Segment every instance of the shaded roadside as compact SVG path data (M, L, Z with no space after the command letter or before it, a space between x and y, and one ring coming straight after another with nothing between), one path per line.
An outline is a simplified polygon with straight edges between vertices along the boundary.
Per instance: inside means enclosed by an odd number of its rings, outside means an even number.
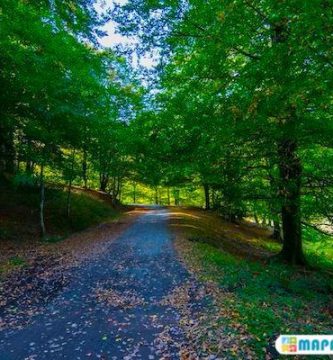
M246 224L240 228L219 219L213 214L195 209L171 209L170 228L174 235L174 243L180 258L186 268L198 279L211 287L216 309L221 313L221 317L239 343L243 342L243 348L254 353L254 359L278 359L273 343L279 334L331 334L333 325L333 278L326 274L314 271L307 271L280 263L265 261L271 252L261 248L262 242L268 241L267 237L251 232L244 234ZM203 335L199 340L203 346L219 349L218 354L223 354L223 342L218 340L224 337L220 331L219 318L205 321L205 326L212 335L207 340ZM292 359L300 359L307 358L299 356ZM325 355L316 357L325 360ZM256 256L251 255L252 250Z
M118 237L141 215L145 213L146 209L133 209L122 214L119 218L74 234L59 242L50 244L39 242L33 246L21 248L19 254L20 258L24 258L24 264L12 268L7 272L2 274L0 282L0 329L16 327L20 328L29 323L31 317L39 313L53 298L57 296L70 281L71 277L70 270L81 265L84 261L92 259L105 251L110 242ZM12 247L2 253L2 259L9 259L18 255Z

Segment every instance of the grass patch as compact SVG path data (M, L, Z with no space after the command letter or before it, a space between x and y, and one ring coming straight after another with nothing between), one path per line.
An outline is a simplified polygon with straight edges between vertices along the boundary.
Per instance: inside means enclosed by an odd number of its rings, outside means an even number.
M46 201L47 222L51 227L51 232L53 228L62 230L61 234L67 234L82 230L107 220L119 216L119 212L114 209L108 204L98 199L95 199L82 193L73 193L71 196L71 211L70 218L67 218L66 212L67 194L65 191L53 190L48 190Z
M305 227L303 230L303 234L304 248L307 258L310 264L316 267L325 269L333 271L333 237L321 233L309 227Z
M20 267L25 265L25 260L22 258L15 256L14 256L10 258L8 262L10 266L16 267Z
M10 271L16 268L18 268L26 266L26 260L18 256L12 256L6 261L0 263L0 275L5 274Z
M265 257L251 258L249 254L261 249L269 250L268 254L273 254L281 250L281 244L269 238L269 235L253 227L247 228L241 225L226 223L213 214L196 210L181 210L173 210L170 227L180 235L176 237L180 242L178 248L189 268L196 272L203 281L212 281L218 284L225 294L222 299L224 308L228 309L228 322L235 324L244 324L247 331L254 337L248 344L256 353L258 359L264 359L268 347L272 349L276 337L280 334L332 334L333 298L333 277L322 271L306 271L280 263L275 262L267 263ZM332 251L332 237L323 235L312 229L304 228L304 250L310 263L326 270L331 269L333 264Z
M67 192L60 188L46 188L45 195L45 222L47 234L44 241L50 243L58 242L74 232L80 231L108 220L116 218L120 215L119 211L115 209L108 203L96 197L86 194L82 191L75 190L71 195L71 213L69 219L66 214L67 196ZM7 184L0 187L0 241L9 241L16 244L26 243L30 241L33 242L40 239L39 216L39 192L37 188L30 186L11 186Z
M308 227L303 227L303 247L307 260L311 266L320 269L326 270L333 271L333 237L322 233L312 228ZM255 245L276 253L280 251L283 245L271 239L265 239L255 243Z
M192 253L186 261L200 261L201 277L205 280L211 280L218 283L221 288L234 295L231 299L226 297L226 301L231 313L237 314L237 318L243 323L255 339L250 345L257 354L259 358L263 358L264 350L270 341L282 333L289 334L298 333L302 334L327 333L332 333L331 321L332 317L331 312L333 283L331 278L315 272L307 273L298 272L294 269L282 264L273 264L267 265L260 263L239 259L227 253L221 251L207 244L199 243L192 243Z
M43 242L51 244L57 243L65 239L65 237L61 236L54 235L52 236L45 236L42 240Z

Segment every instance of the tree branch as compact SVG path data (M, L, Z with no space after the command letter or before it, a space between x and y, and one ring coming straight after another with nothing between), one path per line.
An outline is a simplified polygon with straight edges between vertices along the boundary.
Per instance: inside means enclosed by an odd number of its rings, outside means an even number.
M245 4L247 4L251 9L255 11L255 13L261 17L263 21L264 20L267 21L267 15L262 11L253 5L253 3L248 0L245 0Z
M312 228L325 235L332 236L332 233L328 232L326 232L323 230L319 228L315 225L307 223L302 221L301 224Z
M237 47L232 47L232 51L233 50L236 52L241 53L241 54L254 60L259 60L260 58L260 56L253 54L250 53L244 50Z

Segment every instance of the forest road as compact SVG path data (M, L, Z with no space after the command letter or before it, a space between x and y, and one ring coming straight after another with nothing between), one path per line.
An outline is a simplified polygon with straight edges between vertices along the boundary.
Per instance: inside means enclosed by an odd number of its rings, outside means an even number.
M0 360L81 359L179 359L181 353L187 346L186 336L180 324L181 317L179 308L173 302L181 301L177 296L177 290L186 283L193 289L197 286L196 280L192 278L177 257L172 242L172 236L168 229L168 210L155 208L139 218L116 239L109 243L105 252L71 270L71 282L45 308L43 312L35 316L30 324L21 329L8 329L0 332ZM190 312L197 312L204 306L203 301L190 296L187 307Z

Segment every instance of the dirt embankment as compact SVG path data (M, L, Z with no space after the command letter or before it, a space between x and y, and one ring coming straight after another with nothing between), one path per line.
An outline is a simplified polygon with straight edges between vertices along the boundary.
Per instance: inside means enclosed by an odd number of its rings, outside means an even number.
M261 247L261 244L266 241L272 241L269 237L272 233L268 230L246 222L236 224L225 221L219 216L213 212L205 211L200 209L174 208L170 208L170 226L174 231L187 237L190 241L207 243L238 257L256 260L265 260L273 253Z

